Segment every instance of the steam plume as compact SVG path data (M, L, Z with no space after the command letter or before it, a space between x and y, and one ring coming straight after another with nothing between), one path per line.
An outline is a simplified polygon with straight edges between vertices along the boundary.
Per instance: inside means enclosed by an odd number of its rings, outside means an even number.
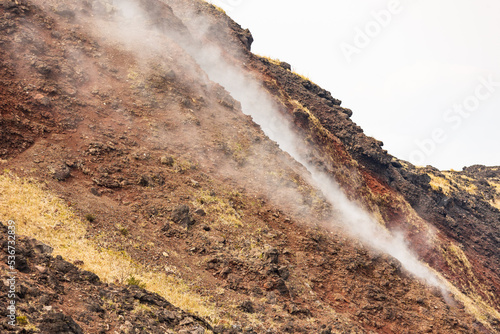
M223 86L234 98L240 102L244 113L251 116L255 123L259 124L266 135L278 144L281 149L286 152L309 171L315 186L323 193L328 202L340 211L340 219L347 230L365 244L377 250L390 255L397 259L407 271L430 286L439 287L444 293L446 289L440 278L434 274L430 268L418 260L417 256L410 249L401 235L393 235L379 224L372 216L355 203L349 200L340 187L331 177L310 163L307 158L307 150L302 141L292 129L291 124L280 113L275 103L261 87L257 81L245 75L245 70L225 61L217 47L205 48L196 52L196 48L190 48L191 55L208 75L212 81L216 82Z
M158 30L158 33L165 33L171 38L177 38L177 43L182 46L197 62L210 79L224 87L233 97L240 102L244 113L251 116L254 122L260 125L263 131L269 138L277 143L279 147L307 169L316 188L320 190L329 203L339 211L340 215L339 219L347 230L365 244L377 250L390 255L397 259L407 271L430 286L439 287L443 292L447 291L443 282L428 266L424 265L410 249L402 236L392 234L381 226L372 216L355 203L349 200L340 187L333 179L308 161L308 151L298 134L293 131L290 122L280 114L275 103L257 80L249 77L244 69L225 60L220 49L213 45L202 45L202 41L190 41L173 31ZM130 31L133 23L133 28L140 27L137 31L146 31L151 28L144 19L137 1L133 0L121 0L115 2L115 6L121 7L121 11L128 20L126 31ZM115 36L115 38L130 41L130 34L126 38L123 33ZM200 18L193 14L196 22L200 22ZM141 41L136 35L134 41Z

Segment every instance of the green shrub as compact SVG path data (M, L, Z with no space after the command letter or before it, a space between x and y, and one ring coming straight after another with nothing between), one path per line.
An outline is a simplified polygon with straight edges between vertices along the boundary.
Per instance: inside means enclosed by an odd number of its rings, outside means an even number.
M85 215L85 219L90 222L94 222L96 218L93 214L89 213Z
M29 323L27 317L23 315L24 316L17 316L16 319L17 324L23 326L28 324Z
M136 278L132 275L130 275L130 277L126 279L126 284L129 285L134 285L144 289L146 286L146 284L142 282L142 281Z

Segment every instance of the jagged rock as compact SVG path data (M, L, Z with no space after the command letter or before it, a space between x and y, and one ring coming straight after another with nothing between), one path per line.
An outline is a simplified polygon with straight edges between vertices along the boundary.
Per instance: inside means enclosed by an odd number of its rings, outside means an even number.
M83 281L87 281L94 284L98 283L100 280L100 278L95 274L91 272L85 270L81 272L80 275L79 279Z
M177 223L186 228L191 226L194 225L195 221L191 216L190 212L190 208L186 205L183 205L178 207L173 211L171 219L176 223Z
M242 30L240 29L237 33L239 39L242 43L245 48L250 51L251 50L251 46L254 40L254 39L249 29Z
M39 73L45 76L49 75L52 71L52 67L46 63L45 63L41 61L34 61L32 65Z
M275 283L275 289L282 295L287 295L289 294L289 290L284 280L282 279L277 279Z
M253 303L251 301L247 300L240 304L239 307L243 312L250 313L255 313L255 309Z
M285 69L291 71L291 65L289 63L285 62L280 62L280 66Z
M270 262L268 263L277 264L279 261L279 252L276 248L270 247L272 248L268 248L264 253L264 259L268 261Z
M52 265L55 270L64 274L76 269L75 265L67 261L63 260L61 256L59 254L55 259Z
M40 326L40 331L47 333L72 334L82 334L84 333L81 327L69 316L60 313L52 312L43 315Z
M195 214L196 214L203 217L204 216L206 216L206 214L205 210L204 210L200 208L201 209L197 209L195 212Z
M30 268L27 260L25 256L21 254L20 254L16 256L15 265L16 265L16 269L24 273L30 272Z
M1 3L3 7L3 8L8 9L17 8L18 4L15 1L11 0L2 0Z
M160 163L167 166L172 167L174 163L174 161L173 157L169 156L162 156L160 159Z
M44 106L49 106L50 104L50 98L41 94L36 94L34 97L34 99L39 105Z
M357 333L373 331L445 332L458 333L489 332L463 312L463 306L445 305L440 294L431 292L385 258L358 257L358 242L336 232L303 244L301 237L308 234L302 223L318 224L316 205L310 213L284 196L285 208L278 206L281 188L265 192L268 180L253 172L253 166L271 179L279 174L280 181L308 197L313 194L296 163L267 138L251 118L242 114L241 105L207 76L185 49L197 35L206 33L199 46L202 51L207 44L222 48L224 60L241 68L244 74L261 79L285 118L307 130L302 139L319 154L310 155L314 164L339 180L349 197L355 198L387 222L387 229L409 225L408 242L417 240L419 255L438 271L454 265L451 279L475 290L483 289L459 274L461 266L453 257L443 260L442 255L456 253L471 262L472 276L487 284L483 299L495 307L498 265L498 212L492 209L498 194L491 189L496 180L475 180L476 174L486 178L498 177L498 171L477 166L466 170L459 176L472 179L466 186L477 186L477 194L461 192L446 194L432 189L427 173L442 177L436 170L415 168L386 154L380 142L365 136L361 128L349 119L353 111L339 107L341 103L331 93L291 72L289 63L257 61L249 52L252 36L221 13L213 23L205 2L186 0L139 0L135 18L146 23L145 34L160 55L144 50L148 60L138 62L133 51L89 33L87 23L96 18L110 24L128 16L118 8L123 1L93 0L67 2L18 0L0 2L0 100L7 113L0 120L0 156L6 169L40 178L51 192L64 198L78 212L99 212L99 220L87 225L85 239L104 253L123 250L138 265L185 281L187 288L215 307L214 317L228 322L219 331L229 333L332 333L323 323L335 326L334 332ZM174 333L210 330L210 325L145 290L125 285L119 276L115 283L100 282L98 275L73 267L21 237L19 253L28 275L20 274L19 309L42 334L41 319L48 312L65 313L86 332ZM69 183L57 183L45 169L60 160L75 170ZM429 229L446 242L462 241L455 249L439 249L448 243L429 246L420 234L427 231L423 217L434 224ZM194 223L192 209L169 212L184 203L205 209L193 212L206 224L188 231L183 227ZM166 152L199 163L199 169L182 170L182 159L176 165L170 156L153 161ZM247 165L234 168L233 155L249 145L252 156ZM186 114L199 116L200 127L191 129L183 121ZM200 192L215 190L217 201L200 202ZM122 223L133 232L126 238L116 232L115 226ZM311 112L294 115L296 100ZM65 227L55 222L47 228L59 233ZM207 18L207 28L197 32L197 23ZM15 331L0 321L0 333ZM213 141L223 142L225 155L218 151ZM21 7L29 5L34 15L25 15ZM316 118L322 125L321 133L315 133ZM90 179L97 184L91 192L103 198L90 195ZM179 323L188 317L193 320L179 328ZM1 295L0 304L6 304L7 296ZM134 35L141 33L139 26L134 26ZM5 265L5 246L0 252ZM75 22L72 12L82 18ZM30 326L14 330L29 331ZM233 201L235 191L242 193ZM480 195L488 202L481 205ZM168 222L169 214L177 223ZM243 314L253 309L254 315Z
M69 167L65 164L62 164L52 168L50 170L52 174L53 177L59 181L64 181L70 177L71 175L71 171Z
M309 115L305 112L301 110L298 109L294 111L293 115L297 123L301 125L303 127L307 127L309 124L309 119L310 119Z

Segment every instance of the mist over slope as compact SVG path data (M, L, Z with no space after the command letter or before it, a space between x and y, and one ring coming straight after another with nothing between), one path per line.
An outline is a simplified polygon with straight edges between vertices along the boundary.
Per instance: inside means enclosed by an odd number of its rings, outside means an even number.
M25 330L63 330L64 323L72 323L67 332L128 332L132 331L201 333L206 330L222 333L348 332L495 332L499 325L499 222L499 169L476 166L460 172L442 172L430 167L419 168L388 155L377 140L367 137L349 118L352 112L326 91L294 73L287 64L251 54L252 35L207 2L169 0L69 1L3 1L1 8L1 155L4 172L1 180L0 221L16 220L19 233L47 244L71 264L61 264L62 258L40 257L33 242L27 241L22 253L27 265L18 269L24 292L18 296L18 313L26 316ZM85 272L95 272L84 298L74 300ZM99 289L106 291L96 303L89 303ZM32 197L29 212L23 211L26 197ZM1 323L5 331L21 330L17 327ZM149 296L142 288L158 293L163 299ZM61 198L57 205L43 198ZM43 280L54 282L42 289ZM109 296L115 291L121 291L118 298ZM56 328L46 327L58 319Z

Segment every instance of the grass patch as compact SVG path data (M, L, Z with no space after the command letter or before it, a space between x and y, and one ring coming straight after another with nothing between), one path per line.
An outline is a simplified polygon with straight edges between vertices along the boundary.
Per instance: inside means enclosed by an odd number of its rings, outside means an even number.
M500 198L498 198L496 199L491 201L491 205L498 209L499 211L500 209Z
M309 77L298 73L294 71L291 72L296 75L302 79L306 81L308 81L312 83L314 82L309 78Z
M455 172L453 170L451 171L446 171L442 173L450 180L454 187L455 187L460 190L465 191L471 194L476 194L478 190L477 186L472 183L473 179L464 175L459 175Z
M265 59L269 62L275 65L276 65L280 66L282 62L281 61L281 60L273 58L266 56L256 55L259 57L263 59Z
M241 220L241 216L230 203L228 199L217 196L209 191L204 190L197 193L195 198L196 198L194 205L202 209L209 214L217 215L217 222L220 223L239 227L243 226L243 222ZM230 194L231 197L235 196L234 194Z
M144 289L146 288L146 283L142 282L141 280L136 278L136 277L132 275L127 278L126 283L128 285L132 285L137 286Z
M448 290L453 294L456 299L464 305L466 312L474 316L476 320L483 324L487 328L493 332L495 331L490 323L490 319L500 319L500 313L481 299L481 297L474 294L470 296L463 293L456 287L450 283L446 281Z
M429 184L434 191L438 191L441 192L447 196L451 194L452 185L446 177L443 177L437 176L431 173L427 174L430 176L431 180Z
M88 214L85 215L85 219L90 222L94 222L96 218L93 214L88 213Z
M181 159L175 159L173 164L173 168L176 173L178 173L182 174L188 171L192 170L196 170L198 167L198 165L187 160Z
M461 277L467 277L468 287L462 287L463 292L446 280L448 290L454 295L457 300L463 303L467 312L475 317L479 321L488 328L492 329L489 319L495 318L500 319L500 313L491 306L491 301L494 297L485 285L478 281L473 272L472 265L469 261L465 253L459 247L452 243L448 243L450 244L441 246L443 255L448 265L452 270L453 272ZM478 291L478 290L486 294L490 302L484 300Z
M120 252L101 248L85 237L88 223L79 219L76 214L64 201L47 191L43 185L33 180L24 179L8 174L2 174L0 178L0 221L14 220L18 229L18 234L33 238L52 246L54 250L53 256L60 255L70 262L83 261L82 269L96 273L105 283L124 282L124 278L132 276L148 286L148 290L157 293L179 308L199 315L214 323L219 322L214 306L203 297L191 290L190 286L182 280L176 277L170 276L163 272L154 271L138 264L125 252Z
M21 315L16 317L16 323L21 326L24 326L29 324L28 318L24 315Z

